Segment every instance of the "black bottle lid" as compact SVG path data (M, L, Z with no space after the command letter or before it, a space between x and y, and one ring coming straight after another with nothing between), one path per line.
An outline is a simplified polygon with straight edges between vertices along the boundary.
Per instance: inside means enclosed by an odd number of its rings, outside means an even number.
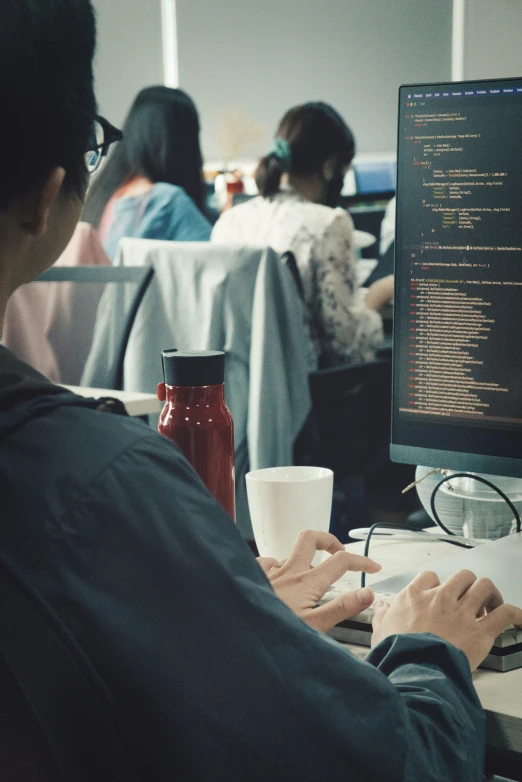
M165 385L192 387L218 385L224 383L225 361L225 354L220 351L178 351L174 349L162 351L162 359Z

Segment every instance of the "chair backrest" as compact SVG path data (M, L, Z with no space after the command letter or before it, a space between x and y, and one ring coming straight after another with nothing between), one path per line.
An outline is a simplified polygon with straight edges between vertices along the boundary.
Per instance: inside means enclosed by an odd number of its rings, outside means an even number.
M125 239L120 242L117 264L129 269L147 264L154 267L155 275L137 317L129 343L124 368L124 390L154 392L161 377L161 351L167 348L186 350L224 350L226 354L225 392L235 425L238 527L247 515L244 475L247 470L291 463L294 441L310 410L308 375L312 362L312 348L306 320L306 309L296 290L291 274L283 265L278 254L268 248L218 245L211 243L177 242ZM92 351L82 383L96 387L107 387L105 369L112 363L107 335L120 316L117 302L101 302Z
M110 384L103 387L118 390L123 390L123 372L125 355L133 326L144 297L154 275L154 269L150 266L128 268L122 267L82 266L84 267L53 267L39 277L37 282L71 282L89 284L101 284L105 285L115 283L121 287L128 283L133 283L131 292L120 290L119 295L120 300L125 299L125 304L121 310L123 316L114 325L113 331L110 337L113 342L113 350L114 360L111 367L107 369L107 380Z
M131 752L123 736L117 711L101 680L56 616L18 576L12 567L0 562L0 755L0 777L3 782L92 782L112 782L119 779L136 782L139 778Z
M310 386L312 401L312 414L296 446L296 460L300 463L313 462L332 469L339 476L363 474L372 468L375 456L389 441L391 421L391 361L375 361L320 370L310 375Z

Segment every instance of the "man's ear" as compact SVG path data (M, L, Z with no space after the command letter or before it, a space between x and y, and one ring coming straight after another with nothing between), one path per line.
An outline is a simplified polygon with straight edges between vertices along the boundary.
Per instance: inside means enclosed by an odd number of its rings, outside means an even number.
M25 231L35 238L44 235L47 229L50 212L60 192L66 173L62 167L54 167L41 183L33 188L22 200L20 204L21 222Z

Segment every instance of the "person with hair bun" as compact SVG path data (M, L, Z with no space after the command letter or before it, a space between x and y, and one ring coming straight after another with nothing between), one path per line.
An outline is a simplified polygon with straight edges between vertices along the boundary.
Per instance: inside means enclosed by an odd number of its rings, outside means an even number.
M332 107L320 101L297 106L286 113L279 126L272 149L259 163L255 178L261 196L235 207L222 215L213 229L212 241L216 243L237 243L270 246L279 253L292 252L295 256L302 280L312 338L320 363L325 366L371 360L383 339L382 320L378 312L383 305L391 301L393 293L393 276L374 283L367 292L359 289L354 250L353 223L348 213L337 206L345 177L355 153L355 138L344 120Z

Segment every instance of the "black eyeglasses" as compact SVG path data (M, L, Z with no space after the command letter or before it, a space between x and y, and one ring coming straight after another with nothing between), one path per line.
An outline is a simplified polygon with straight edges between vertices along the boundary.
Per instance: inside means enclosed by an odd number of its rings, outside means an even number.
M122 132L110 124L107 120L98 115L94 120L88 149L85 154L85 162L88 173L92 174L97 171L100 167L109 150L110 145L118 141L122 140L123 136Z

